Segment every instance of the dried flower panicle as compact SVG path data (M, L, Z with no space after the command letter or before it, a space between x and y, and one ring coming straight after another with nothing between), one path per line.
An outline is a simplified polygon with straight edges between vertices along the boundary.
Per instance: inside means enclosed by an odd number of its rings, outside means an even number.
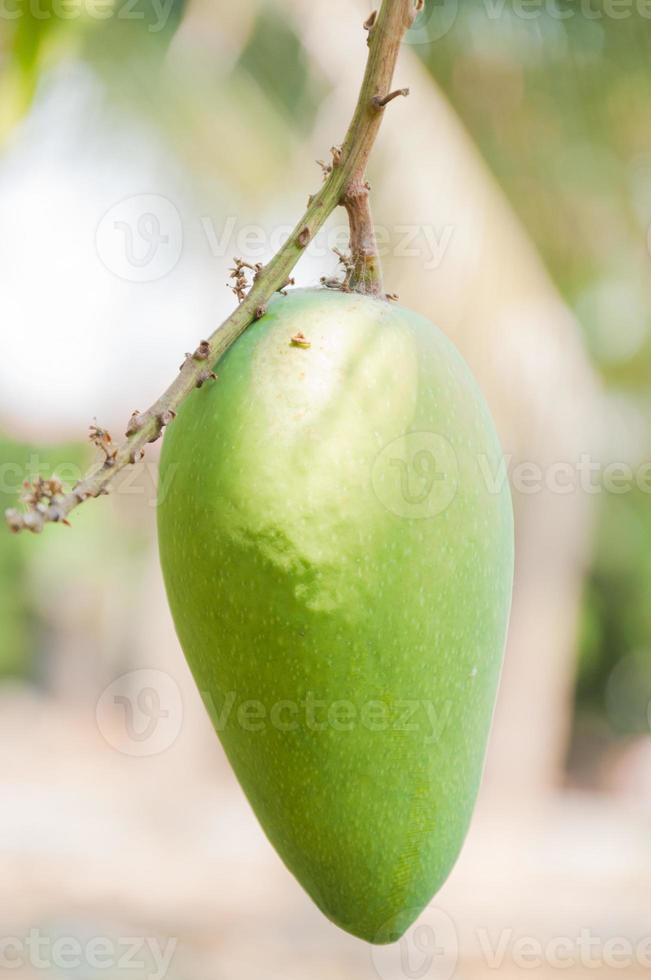
M106 430L97 425L96 419L89 429L89 437L91 442L105 454L105 463L110 466L115 460L118 452L117 448L114 444L111 434Z
M230 271L230 278L235 281L230 287L235 294L240 304L244 299L248 291L252 284L248 282L247 274L247 270L253 272L252 283L256 278L264 267L261 263L251 264L239 258L235 257L233 267Z
M13 508L5 511L5 519L10 530L14 533L18 533L24 529L28 529L35 533L40 533L46 521L50 520L70 526L68 520L61 514L57 512L57 505L65 495L65 490L59 479L53 476L46 479L39 476L32 481L25 481L20 501L27 508L23 513Z
M57 477L53 476L47 479L39 477L32 481L27 481L23 484L24 490L20 498L21 502L26 505L29 509L35 509L43 512L60 497L65 493L64 488L60 481Z
M354 273L355 265L351 255L336 248L332 249L339 259L339 264L343 266L344 272L343 280L335 277L322 277L320 281L323 286L330 289L336 289L346 293L351 291L351 281Z

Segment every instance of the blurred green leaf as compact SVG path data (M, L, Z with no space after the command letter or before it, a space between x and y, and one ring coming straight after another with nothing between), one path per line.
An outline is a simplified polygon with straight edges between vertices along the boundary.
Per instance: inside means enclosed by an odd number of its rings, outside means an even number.
M299 131L309 132L312 127L316 110L326 91L325 82L314 70L300 39L289 22L273 4L265 4L255 22L254 28L240 56L239 67L245 70L288 116Z

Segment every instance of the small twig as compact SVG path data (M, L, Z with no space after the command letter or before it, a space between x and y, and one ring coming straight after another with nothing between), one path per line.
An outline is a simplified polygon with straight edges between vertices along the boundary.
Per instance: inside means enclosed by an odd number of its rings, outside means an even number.
M292 277L288 277L285 282L277 291L282 295L287 295L287 288L295 285L295 279ZM255 317L258 319L261 317Z
M370 295L383 296L381 265L370 207L368 183L365 181L353 183L348 187L342 201L348 215L350 231L351 268L347 275L346 285L350 288Z
M311 200L306 211L285 243L265 267L236 260L231 276L239 304L231 314L192 355L187 355L175 380L147 411L133 413L128 425L126 439L117 446L96 426L94 438L105 457L86 477L67 492L54 482L51 493L38 484L23 500L27 512L12 509L6 512L7 525L14 533L26 529L38 534L48 522L67 523L68 515L84 501L108 493L120 471L139 460L146 445L158 439L165 425L172 421L179 406L196 388L216 377L207 364L214 365L252 322L264 314L267 303L276 291L283 288L304 250L337 206L343 203L356 222L351 229L352 261L365 273L358 278L358 286L379 296L379 257L369 252L372 230L364 172L384 114L377 111L372 99L389 90L402 39L416 17L418 0L383 0L370 35L369 55L364 78L354 114L343 145L333 150L333 163L326 170L326 179L321 189ZM249 286L244 270L254 273Z
M64 489L60 481L55 476L48 479L37 477L33 482L26 481L20 500L28 509L25 515L14 509L6 511L6 520L10 529L16 532L26 527L30 530L37 530L44 515L55 512L64 496ZM64 523L70 525L62 514L59 519Z
M409 88L403 88L394 91L382 97L375 96L373 100L374 105L378 108L383 108L396 98L409 96L410 92Z
M332 159L331 163L327 163L320 159L316 161L322 170L324 178L325 180L331 174L336 167L340 165L342 157L342 149L338 146L332 146L330 149ZM312 194L308 202L308 206L310 205L313 198Z

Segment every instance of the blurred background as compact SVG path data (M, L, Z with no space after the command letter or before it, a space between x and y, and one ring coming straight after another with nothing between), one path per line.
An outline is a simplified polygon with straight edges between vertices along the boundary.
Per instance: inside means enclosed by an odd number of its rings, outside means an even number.
M436 322L458 344L480 381L499 427L516 511L517 561L513 616L484 785L468 842L450 880L401 945L374 950L331 926L310 903L265 840L226 763L182 658L164 596L155 543L156 450L105 499L80 508L70 529L52 526L41 538L0 536L0 967L17 977L134 977L151 979L433 978L538 975L646 975L651 965L651 134L651 5L638 0L428 0L403 46L395 82L413 93L389 109L369 172L387 289ZM235 301L226 285L233 256L263 262L276 250L322 178L315 162L343 137L366 58L363 22L371 2L274 0L3 0L0 10L0 506L14 506L24 480L53 472L70 484L93 462L86 431L93 418L118 434L134 409L144 409L173 377L183 356L227 314ZM334 274L347 231L344 213L335 214L295 271L298 286Z

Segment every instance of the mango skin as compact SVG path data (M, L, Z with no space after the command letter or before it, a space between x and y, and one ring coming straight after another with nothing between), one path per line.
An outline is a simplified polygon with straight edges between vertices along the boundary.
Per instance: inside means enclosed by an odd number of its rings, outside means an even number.
M232 766L266 834L285 863L327 917L347 931L374 944L396 941L446 880L463 843L479 785L500 670L512 590L513 522L508 485L496 492L486 475L498 472L502 455L488 410L471 373L452 344L425 318L395 305L359 295L314 289L279 296L218 363L218 380L193 394L167 431L162 454L159 508L160 554L170 605L182 647ZM306 350L290 343L299 329L311 344Z

